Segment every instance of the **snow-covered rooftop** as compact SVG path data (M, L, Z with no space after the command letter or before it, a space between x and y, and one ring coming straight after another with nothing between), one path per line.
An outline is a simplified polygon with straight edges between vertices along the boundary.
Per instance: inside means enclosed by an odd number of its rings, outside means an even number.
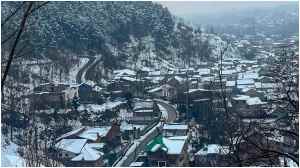
M235 81L226 81L226 86L229 87L235 86Z
M259 74L255 72L248 72L248 71L244 73L239 73L238 75L238 79L257 79L259 76Z
M152 93L162 90L162 86L156 88L154 88L150 90L147 91L150 93Z
M250 105L267 104L265 103L267 102L262 102L259 97L250 97L252 98L248 98L246 101L247 104Z
M236 70L224 70L223 69L222 74L227 75L233 74L237 72Z
M144 108L148 109L152 109L153 107L153 101L137 101L139 102L135 102L134 105L134 109L132 110L142 109L146 109Z
M202 69L198 69L197 71L199 75L203 75L210 74L210 69L206 68L200 68Z
M199 91L208 91L210 90L199 88L197 89L190 89L189 88L188 93L191 93ZM188 92L183 92L186 93Z
M143 166L144 162L132 162L129 167L139 167Z
M245 95L237 95L232 98L235 100L248 100L250 97L251 96Z
M122 132L128 130L134 130L134 126L136 129L140 129L141 130L145 128L147 126L145 125L131 124L128 123L124 121L122 122L121 123L121 124L120 128Z
M128 69L123 69L121 70L114 70L113 73L117 76L129 75L134 76L136 74L135 71Z
M81 127L79 128L74 130L66 133L57 138L56 141L58 141L69 136L76 134L83 130L85 127Z
M237 85L251 85L255 83L253 79L241 79L237 80Z
M152 152L154 152L158 150L159 149L161 149L165 151L169 154L173 155L174 154L176 155L181 154L182 151L184 146L187 139L187 136L172 137L170 138L163 137L160 135L154 139L149 143L147 145L147 149Z
M101 111L99 112L104 111L110 109L112 109L124 103L123 101L111 101L107 102L103 104L99 105L100 104L90 104L80 105L78 109L80 111L86 110L91 111Z
M77 156L71 159L73 161L95 161L99 159L102 155L104 155L103 153L94 149L93 150L93 146L89 144L86 144L82 149L80 154Z
M153 110L151 109L140 109L138 110L134 110L135 113L153 113Z
M136 81L140 81L140 80L132 77L124 76L120 78L123 79L127 81L135 82Z
M96 139L97 141L97 135L99 135L101 137L107 136L106 135L109 131L111 128L111 126L103 126L105 127L91 128L86 130L78 135L79 137L95 141Z
M163 139L164 143L166 146L168 150L167 153L170 154L181 154L182 151L186 140L187 138L187 136L184 136L184 138L182 137L178 139L177 139L174 137L171 138L173 139L167 138L165 138Z
M201 149L196 153L196 155L200 155L215 154L222 154L220 155L228 154L229 152L229 148L227 146L223 146L216 144L210 144Z
M71 152L77 154L79 154L81 151L84 145L86 144L87 140L88 139L62 139L62 140L55 144L55 146L56 148Z
M278 84L274 83L269 83L255 82L255 87L258 88L277 88L278 86Z
M163 129L166 130L187 130L188 128L188 126L184 124L164 124Z

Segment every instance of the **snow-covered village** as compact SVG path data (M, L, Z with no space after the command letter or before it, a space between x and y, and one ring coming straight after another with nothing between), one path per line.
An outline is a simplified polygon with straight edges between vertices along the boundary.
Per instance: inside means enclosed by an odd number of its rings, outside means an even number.
M299 17L298 2L160 2L156 1L130 2L121 1L43 2L1 1L1 167L181 167L257 167L264 166L299 167L299 95L298 91L299 73Z

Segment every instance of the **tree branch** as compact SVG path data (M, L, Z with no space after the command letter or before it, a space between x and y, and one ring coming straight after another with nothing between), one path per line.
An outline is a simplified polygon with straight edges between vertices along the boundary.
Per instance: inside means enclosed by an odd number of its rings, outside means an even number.
M26 11L25 12L23 16L23 18L20 24L20 28L18 32L17 36L13 44L11 51L9 55L9 59L7 64L5 68L5 70L3 76L1 80L1 89L3 93L3 89L5 81L9 71L9 69L11 65L16 48L22 34L25 28L26 22L30 13L30 11L34 2L28 2L29 4Z

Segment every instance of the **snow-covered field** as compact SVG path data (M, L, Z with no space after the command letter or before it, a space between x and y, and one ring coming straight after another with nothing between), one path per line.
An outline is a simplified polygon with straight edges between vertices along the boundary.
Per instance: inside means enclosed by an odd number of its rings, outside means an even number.
M5 144L4 142L4 138L2 138L1 147L1 167L22 167L26 166L26 164L24 158L21 157L17 152L18 145L17 145L14 143L10 142L9 144Z

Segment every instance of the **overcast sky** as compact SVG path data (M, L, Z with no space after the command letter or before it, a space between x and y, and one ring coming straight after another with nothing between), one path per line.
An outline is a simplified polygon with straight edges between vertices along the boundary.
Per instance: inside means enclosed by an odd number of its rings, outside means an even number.
M186 2L181 1L177 2L165 1L164 2L160 2L162 5L168 7L168 8L173 14L181 17L185 17L186 15L190 15L197 14L195 15L204 14L204 15L211 14L220 13L232 11L237 10L241 10L249 8L266 8L273 7L281 5L289 4L293 3L293 4L297 5L297 2L254 2L256 1L248 2L215 2L195 1L189 1L191 2L185 1Z

